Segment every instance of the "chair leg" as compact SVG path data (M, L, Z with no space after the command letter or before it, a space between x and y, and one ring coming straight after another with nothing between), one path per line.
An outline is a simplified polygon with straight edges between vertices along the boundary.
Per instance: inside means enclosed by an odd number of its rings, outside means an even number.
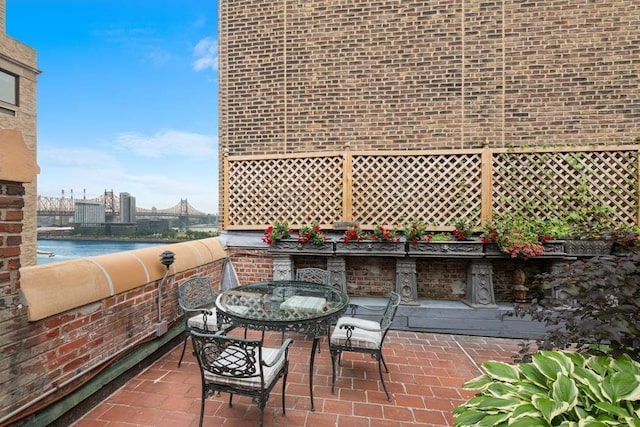
M285 371L283 376L282 383L282 408L283 416L286 412L285 405L285 392L287 379L288 373L288 368L287 366L287 371Z
M232 407L232 400L233 394L231 393L229 393L229 407Z
M331 350L330 351L331 355L332 367L332 384L331 393L334 394L336 378L336 356L340 357L339 354L341 353Z
M385 369L388 374L389 372L389 371L384 359L382 353L380 353L380 357Z
M383 361L381 354L377 354L376 356L378 363L378 368L381 382L384 390L387 396L388 401L392 400L390 395L386 387L386 385L384 381L382 369L382 359Z
M203 389L201 399L201 408L200 415L199 426L201 427L203 426L204 408L205 408L206 394L204 386L203 385Z
M180 358L178 362L178 367L180 367L184 356L187 344L187 342L189 338L189 335L186 331L185 333L186 335L183 344L183 346Z

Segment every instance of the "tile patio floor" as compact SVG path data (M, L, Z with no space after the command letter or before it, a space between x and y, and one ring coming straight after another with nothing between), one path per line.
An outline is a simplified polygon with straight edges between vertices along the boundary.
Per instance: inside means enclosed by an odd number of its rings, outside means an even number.
M286 395L286 415L282 415L280 393L281 383L275 387L265 409L265 426L297 426L314 427L337 426L362 427L389 426L448 426L453 424L452 410L475 393L460 389L463 382L480 374L480 364L488 360L511 361L511 357L518 349L518 340L396 331L390 331L385 342L385 359L390 371L384 379L394 399L388 402L379 381L376 361L366 355L343 353L342 366L338 371L335 394L331 394L331 361L325 336L321 341L321 353L316 355L314 373L315 412L311 412L308 391L309 354L312 341L301 335L288 334L295 341L290 348L290 364ZM182 366L177 367L181 343L74 423L74 427L117 426L198 426L201 388L198 366L189 344ZM245 396L234 396L233 408L228 407L228 394L210 398L206 403L204 425L229 427L258 425L260 410ZM267 333L266 345L277 347L280 343L280 333Z

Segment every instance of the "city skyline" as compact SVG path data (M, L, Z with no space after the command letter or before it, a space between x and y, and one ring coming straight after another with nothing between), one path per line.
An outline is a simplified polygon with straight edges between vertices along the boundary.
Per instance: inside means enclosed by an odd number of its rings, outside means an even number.
M36 50L39 71L37 93L37 162L40 167L37 194L46 197L60 197L63 189L68 198L73 188L75 198L80 198L86 188L88 198L98 197L105 189L125 189L135 195L140 206L162 208L174 206L178 200L186 199L200 211L218 213L217 62L217 2L195 0L184 3L167 0L131 2L124 0L93 0L90 8L81 0L54 2L46 0L6 0L6 34Z

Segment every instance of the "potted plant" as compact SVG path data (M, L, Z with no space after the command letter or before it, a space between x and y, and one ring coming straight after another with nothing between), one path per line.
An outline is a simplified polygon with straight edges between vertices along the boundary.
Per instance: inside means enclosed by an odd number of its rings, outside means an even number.
M403 256L405 253L404 242L402 242L395 229L377 225L372 232L365 232L358 224L354 224L345 231L341 240L336 242L336 254L366 255L387 256Z
M502 217L496 218L485 224L483 233L481 237L482 242L486 245L495 244L499 252L506 254L512 258L522 259L524 260L534 257L541 256L544 252L543 242L550 237L541 232L539 224L522 216L503 215ZM493 255L492 246L487 246L484 252L488 255Z
M265 244L271 245L280 240L289 239L293 232L290 228L287 222L274 221L274 224L266 228L262 240Z
M328 241L325 233L320 227L316 220L310 225L303 226L297 232L296 238L292 237L294 232L286 222L276 222L266 229L262 240L266 243L270 245L270 252L297 254L295 253L316 254L322 254L333 253L333 243Z
M405 233L410 237L406 238L411 242L407 249L410 256L431 257L468 257L477 258L483 256L483 246L480 240L474 239L473 230L466 220L458 220L455 224L455 229L451 232L427 233L427 227L421 221L415 221L405 227Z

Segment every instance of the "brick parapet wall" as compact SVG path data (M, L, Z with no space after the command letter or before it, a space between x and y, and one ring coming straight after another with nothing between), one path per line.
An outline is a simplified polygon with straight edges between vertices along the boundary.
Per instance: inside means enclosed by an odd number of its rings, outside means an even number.
M5 270L17 278L19 262L19 242L11 239L13 246L4 250L5 255L17 253L0 261L0 285L3 289L3 299L5 306L0 307L0 330L4 331L0 339L0 419L26 405L27 412L36 410L62 396L105 366L145 342L155 338L155 325L158 321L158 288L161 280L154 280L149 283L142 283L133 289L41 320L28 322L25 309L20 309L17 287L14 280L7 280ZM182 322L182 312L177 301L178 295L178 284L189 277L206 275L212 277L214 286L219 288L224 258L174 274L169 274L162 288L162 318L168 322L169 328ZM0 222L0 227L19 229L19 219L14 225L4 227L5 221ZM12 209L5 209L0 206L3 220ZM64 292L64 285L51 283L60 287L60 292ZM8 239L2 231L3 243ZM16 270L3 268L14 265ZM13 212L9 217L20 217ZM50 264L46 266L52 268L56 264Z

